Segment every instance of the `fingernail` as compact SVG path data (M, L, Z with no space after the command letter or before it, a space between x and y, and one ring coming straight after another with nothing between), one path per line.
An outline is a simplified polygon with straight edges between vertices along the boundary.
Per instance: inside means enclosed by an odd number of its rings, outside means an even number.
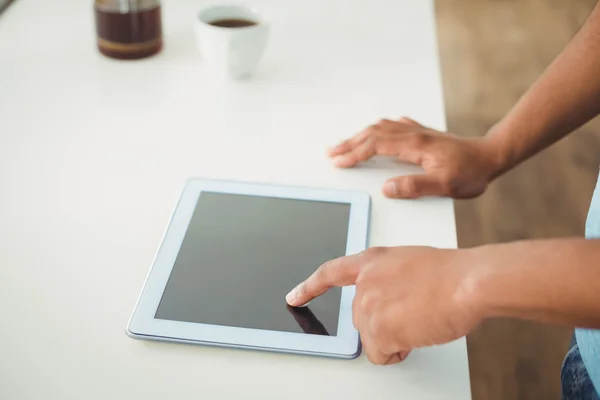
M303 304L296 304L293 306L297 308L301 308L308 307L311 303L311 301L308 302Z
M297 293L296 289L291 290L286 296L286 301L289 305L293 305L294 300L295 301L297 297Z
M398 190L397 187L396 182L392 181L389 181L385 183L383 187L384 193L388 195L393 196L397 195Z

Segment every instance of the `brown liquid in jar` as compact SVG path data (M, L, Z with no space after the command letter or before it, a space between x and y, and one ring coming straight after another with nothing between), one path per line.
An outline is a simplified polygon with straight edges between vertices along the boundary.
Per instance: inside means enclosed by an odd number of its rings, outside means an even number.
M98 50L103 54L109 57L121 59L138 59L151 56L159 52L163 47L162 36L161 11L160 5L150 9L125 13L106 11L96 7L95 12Z

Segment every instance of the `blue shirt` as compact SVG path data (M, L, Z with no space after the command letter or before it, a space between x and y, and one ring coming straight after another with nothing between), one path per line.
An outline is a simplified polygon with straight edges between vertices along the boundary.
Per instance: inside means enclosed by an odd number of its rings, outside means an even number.
M600 330L582 329L577 328L575 332L576 339L579 347L580 354L591 380L595 387L596 391L600 394ZM592 199L586 223L586 238L590 239L595 238L600 238L600 176L599 178ZM600 260L598 260L597 268L600 268Z

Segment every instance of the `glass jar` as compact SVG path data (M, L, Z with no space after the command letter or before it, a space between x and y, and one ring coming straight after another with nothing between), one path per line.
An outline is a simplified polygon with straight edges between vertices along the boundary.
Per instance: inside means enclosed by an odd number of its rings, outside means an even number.
M161 11L160 0L95 0L94 6L98 49L103 54L109 57L120 59L138 59L151 56L159 52L163 48L162 34Z

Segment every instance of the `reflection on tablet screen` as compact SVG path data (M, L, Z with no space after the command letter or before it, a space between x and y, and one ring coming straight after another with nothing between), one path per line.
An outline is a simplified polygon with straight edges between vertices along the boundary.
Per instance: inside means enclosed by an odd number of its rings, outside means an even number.
M317 318L308 307L293 307L286 304L287 308L303 331L308 334L323 335L329 336L329 334L324 326Z

